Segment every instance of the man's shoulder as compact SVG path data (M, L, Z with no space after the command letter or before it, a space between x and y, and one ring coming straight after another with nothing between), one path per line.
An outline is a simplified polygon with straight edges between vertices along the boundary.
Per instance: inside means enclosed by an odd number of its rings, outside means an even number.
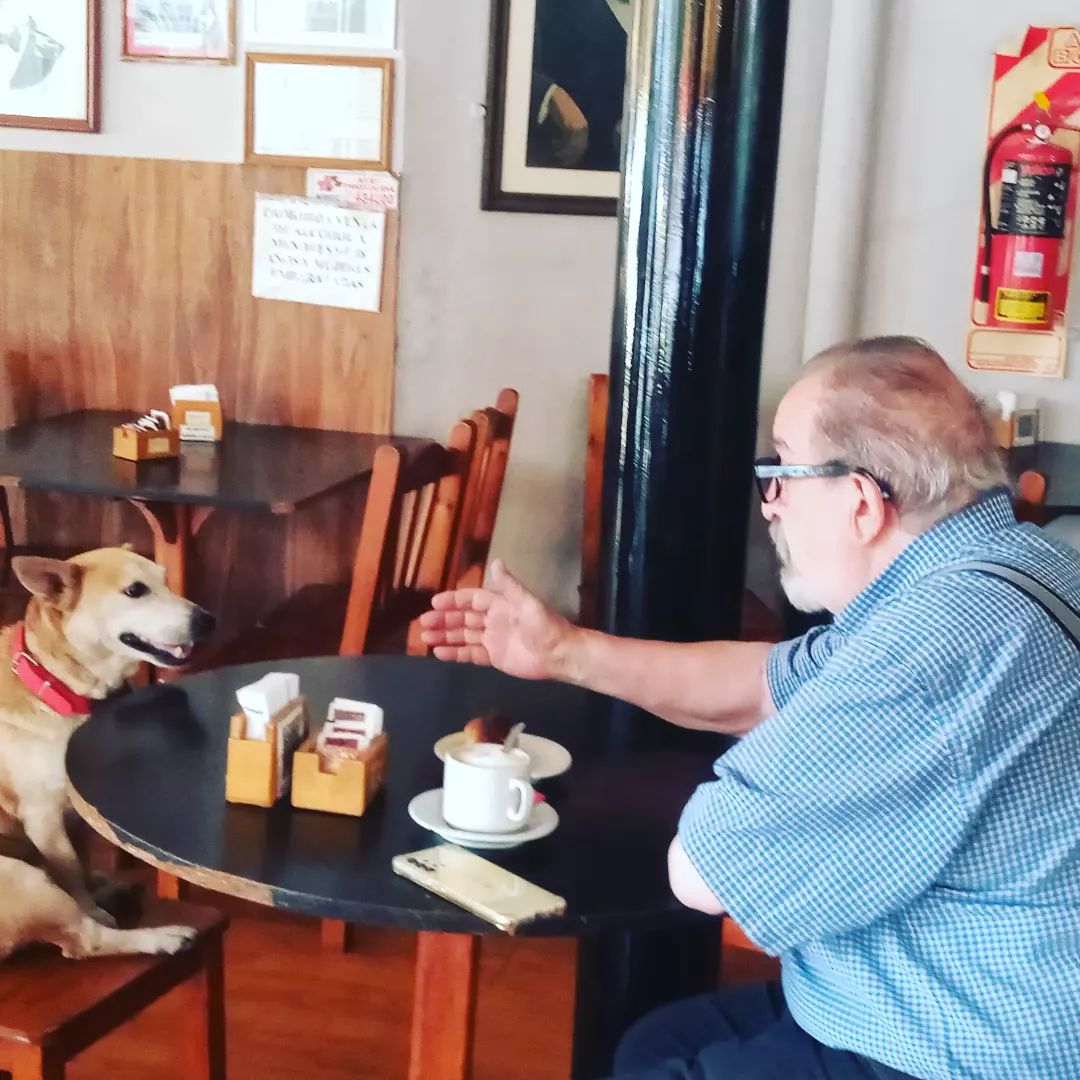
M918 577L902 589L869 620L861 632L870 640L898 641L911 663L938 667L952 656L967 661L990 649L998 656L1031 648L1054 650L1055 645L1071 648L1062 631L1055 627L1038 603L1017 585L995 574L963 567L964 563L987 562L1018 570L1055 592L1071 607L1080 609L1080 553L1031 526L1014 526L956 552L947 562Z

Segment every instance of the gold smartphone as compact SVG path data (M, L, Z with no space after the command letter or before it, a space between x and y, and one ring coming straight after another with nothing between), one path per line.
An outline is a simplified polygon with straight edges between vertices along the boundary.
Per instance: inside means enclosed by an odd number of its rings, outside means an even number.
M566 900L457 845L446 844L392 857L392 870L435 894L460 906L511 934L520 926L541 917L564 914L566 907Z

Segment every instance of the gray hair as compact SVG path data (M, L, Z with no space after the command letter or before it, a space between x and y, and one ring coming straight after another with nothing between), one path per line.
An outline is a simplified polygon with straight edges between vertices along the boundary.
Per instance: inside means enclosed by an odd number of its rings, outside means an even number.
M992 437L989 421L980 403L929 344L914 337L894 336L865 339L835 346L815 356L803 371L822 373L824 390L815 424L827 460L836 459L863 469L890 486L902 516L931 524L986 492L1008 484L1002 459Z

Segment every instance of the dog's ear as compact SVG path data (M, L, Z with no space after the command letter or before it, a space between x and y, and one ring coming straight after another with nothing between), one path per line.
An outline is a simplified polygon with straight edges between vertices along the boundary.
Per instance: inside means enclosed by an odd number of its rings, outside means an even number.
M46 603L65 611L72 609L77 602L82 582L83 568L70 562L34 556L19 556L12 559L11 566L16 576L26 589Z
M129 552L134 551L134 545L129 542L125 542L120 545L121 550L127 551Z

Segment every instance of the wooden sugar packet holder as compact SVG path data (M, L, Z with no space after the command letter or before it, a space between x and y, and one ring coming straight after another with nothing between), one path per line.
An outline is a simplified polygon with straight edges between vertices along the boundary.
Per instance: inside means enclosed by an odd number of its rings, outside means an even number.
M113 429L113 456L130 461L139 461L166 458L176 458L179 454L179 434L176 429L154 430L145 430L118 426Z
M342 757L325 763L316 751L316 735L309 736L294 755L291 800L294 807L361 817L381 787L385 776L388 741L384 730L355 758Z
M306 697L300 696L289 702L270 719L264 739L245 739L247 719L242 711L230 717L225 790L226 801L268 807L273 805L288 792L292 775L292 757L310 729Z

